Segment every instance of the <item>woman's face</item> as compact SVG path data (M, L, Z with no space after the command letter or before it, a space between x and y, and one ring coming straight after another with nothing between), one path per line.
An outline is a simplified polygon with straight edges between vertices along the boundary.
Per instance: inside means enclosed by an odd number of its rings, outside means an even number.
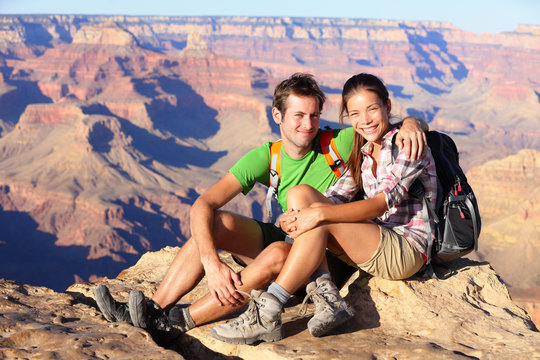
M352 125L356 132L362 136L368 141L380 144L383 136L389 131L389 116L391 108L390 99L385 105L376 93L365 89L361 89L354 94L347 102L347 113Z

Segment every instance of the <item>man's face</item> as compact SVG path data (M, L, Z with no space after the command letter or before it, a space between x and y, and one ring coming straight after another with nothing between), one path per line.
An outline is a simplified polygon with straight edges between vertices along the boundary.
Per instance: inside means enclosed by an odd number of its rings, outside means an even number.
M310 96L298 96L292 93L287 99L287 107L284 114L280 112L277 108L273 108L272 112L274 120L280 127L281 135L286 153L293 158L301 158L311 150L313 141L319 128L319 124L320 116L318 98Z

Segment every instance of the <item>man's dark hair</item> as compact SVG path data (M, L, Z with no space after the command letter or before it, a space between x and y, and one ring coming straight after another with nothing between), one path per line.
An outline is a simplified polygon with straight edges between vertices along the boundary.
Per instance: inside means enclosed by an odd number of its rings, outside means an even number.
M297 96L312 96L318 99L319 112L322 110L326 97L315 80L313 75L305 73L295 73L285 80L276 86L274 93L273 102L272 106L277 108L283 115L287 109L287 100L289 95L293 94Z

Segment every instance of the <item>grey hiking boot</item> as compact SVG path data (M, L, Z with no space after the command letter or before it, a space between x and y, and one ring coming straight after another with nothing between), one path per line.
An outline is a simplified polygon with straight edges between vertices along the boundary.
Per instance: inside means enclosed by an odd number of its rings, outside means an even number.
M111 295L108 289L105 285L98 285L94 290L95 299L98 306L100 310L106 319L111 322L122 321L127 322L131 324L131 320L127 304L116 301Z
M143 293L139 290L134 290L130 292L129 301L129 311L132 322L134 326L145 329L148 327L147 314L147 303Z
M158 329L156 330L171 331L171 326L168 321L166 313L152 300L146 299L143 293L139 290L134 290L130 292L129 303L129 311L132 322L134 326L150 330Z
M315 306L314 316L308 321L308 328L312 336L319 337L324 335L334 328L342 324L355 315L354 309L348 305L340 295L338 289L332 281L322 277L318 277L316 281L308 284L306 288L306 297L304 300L303 307L309 297L311 298Z
M151 332L154 330L169 332L173 330L183 333L195 327L195 325L186 306L176 305L169 310L165 311L161 309L159 305L152 300L145 298L143 293L138 290L130 291L129 304L129 309L131 320L134 326L146 329Z
M210 330L210 335L215 338L222 341L233 344L253 344L259 341L278 341L283 338L283 334L281 318L282 307L279 301L272 295L264 291L258 290L252 290L248 309L238 317L222 325L216 326Z

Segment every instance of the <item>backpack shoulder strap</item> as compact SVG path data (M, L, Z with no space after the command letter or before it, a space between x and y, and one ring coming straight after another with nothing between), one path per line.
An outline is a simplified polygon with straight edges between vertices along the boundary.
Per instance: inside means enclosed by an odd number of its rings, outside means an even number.
M276 197L277 199L277 194L280 181L280 174L282 143L281 139L277 141L270 144L270 164L268 188L266 199L266 208L268 217L270 217L272 223L275 221L275 214L273 206L272 198Z
M419 199L424 196L425 192L425 189L423 185L419 179L416 179L411 185L408 190L409 195ZM394 163L397 158L400 151L399 147L396 143L396 138L397 134L394 134L392 138L392 163Z
M273 142L270 146L270 161L269 184L270 186L274 186L277 190L279 183L280 174L281 158L282 140L277 140L279 141Z
M333 135L333 130L322 130L320 134L320 143L322 152L328 164L338 179L345 171L345 164L337 149Z

